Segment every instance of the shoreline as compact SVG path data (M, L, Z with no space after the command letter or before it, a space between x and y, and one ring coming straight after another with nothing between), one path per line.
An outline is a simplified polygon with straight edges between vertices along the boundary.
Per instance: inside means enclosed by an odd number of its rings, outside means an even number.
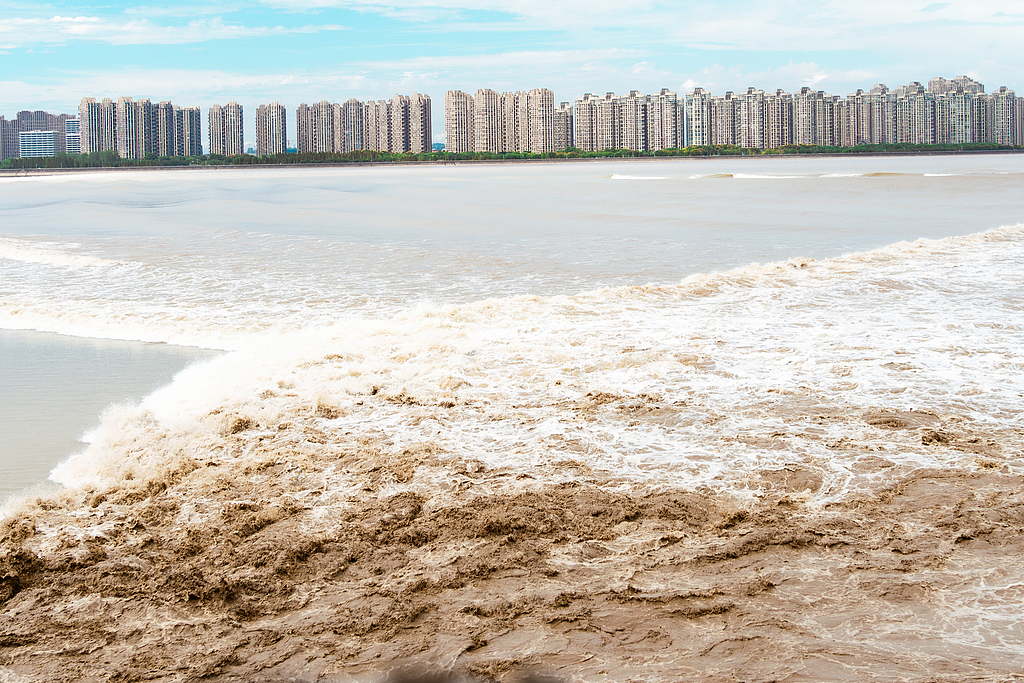
M522 159L497 159L426 161L361 161L283 164L236 164L169 166L140 166L10 169L0 169L0 178L11 177L28 177L67 174L71 173L184 171L234 169L300 168L304 169L319 168L456 166L465 165L594 163L609 162L642 162L676 160L700 161L726 158L733 159L862 158L1003 155L1024 154L1024 149L1002 150L920 151L872 152L835 154L824 153L818 154L738 155L609 157Z

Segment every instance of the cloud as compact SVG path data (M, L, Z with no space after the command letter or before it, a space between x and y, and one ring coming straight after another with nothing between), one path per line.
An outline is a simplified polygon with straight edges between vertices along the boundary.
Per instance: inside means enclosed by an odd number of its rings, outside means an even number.
M920 10L922 12L934 12L951 7L952 5L949 3L933 3L925 7Z
M239 11L244 8L242 4L210 1L205 3L168 5L164 6L150 5L131 6L124 9L123 14L129 16L160 17L193 17L221 15Z
M182 44L214 40L256 38L346 30L342 25L309 25L297 27L272 26L248 27L240 24L226 23L219 17L196 19L183 25L163 25L145 18L107 18L96 16L58 16L47 18L14 18L0 21L0 40L5 47L10 48L44 44L64 44L74 41L104 42L115 45Z

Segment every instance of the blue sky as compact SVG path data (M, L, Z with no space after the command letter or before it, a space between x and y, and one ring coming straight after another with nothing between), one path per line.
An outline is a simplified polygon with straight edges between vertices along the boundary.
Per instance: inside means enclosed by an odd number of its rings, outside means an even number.
M991 90L1003 84L1024 93L1024 0L955 2L899 1L658 2L653 0L405 0L374 2L355 0L234 0L144 4L0 0L0 114L10 117L22 109L74 112L81 96L147 98L203 107L236 99L246 108L246 139L252 141L255 106L276 99L292 110L302 101L391 98L395 93L428 93L433 100L434 140L443 140L443 98L446 90L552 88L558 101L570 101L586 92L658 91L663 86L683 93L698 85L716 93L748 87L794 90L806 85L841 95L882 81L891 87L936 76L971 75Z

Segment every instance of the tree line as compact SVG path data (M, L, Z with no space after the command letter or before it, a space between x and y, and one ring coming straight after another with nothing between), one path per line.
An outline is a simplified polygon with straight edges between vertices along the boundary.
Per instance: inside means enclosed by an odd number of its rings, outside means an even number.
M443 162L599 158L743 156L811 155L824 154L870 154L1024 150L1024 146L1011 146L988 143L921 145L907 143L892 144L863 144L852 147L841 147L814 145L790 145L770 149L746 148L733 145L709 145L658 150L653 152L622 149L609 149L597 151L585 151L575 148L543 153L521 152L494 153L490 152L449 152L445 151L396 153L367 150L347 152L291 152L262 156L245 154L232 156L213 154L190 157L169 157L150 154L140 159L123 159L113 150L76 155L62 153L49 157L6 159L0 166L5 169L26 169L142 167L272 165L381 162Z

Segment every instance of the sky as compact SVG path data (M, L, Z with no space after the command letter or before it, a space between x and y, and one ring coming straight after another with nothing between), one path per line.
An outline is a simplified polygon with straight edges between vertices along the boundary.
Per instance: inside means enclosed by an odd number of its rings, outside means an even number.
M805 86L841 95L882 82L892 88L913 81L966 74L984 83L989 93L1003 84L1024 94L1024 0L981 0L945 2L886 0L663 2L650 0L220 0L156 4L0 0L0 114L10 118L23 109L74 113L82 96L146 98L204 109L233 99L244 105L247 143L254 140L255 107L275 99L290 110L289 137L294 141L294 109L300 102L389 99L395 94L426 93L432 98L434 140L443 142L443 103L445 91L553 89L557 101L571 101L587 92L656 92L664 87L683 94L699 86L715 94L754 88L793 91Z

